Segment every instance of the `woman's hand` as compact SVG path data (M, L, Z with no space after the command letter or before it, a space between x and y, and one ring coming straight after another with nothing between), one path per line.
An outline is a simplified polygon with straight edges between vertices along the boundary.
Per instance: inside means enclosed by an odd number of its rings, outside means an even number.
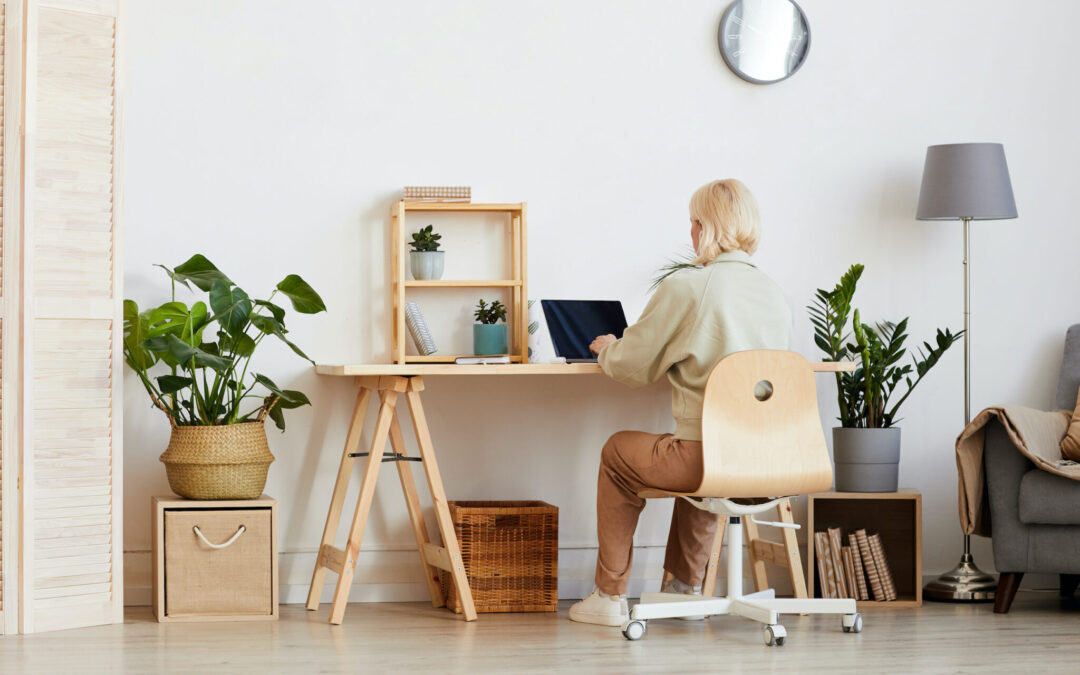
M589 350L595 355L599 355L603 348L616 341L616 337L610 333L605 335L602 335L595 338L590 345Z

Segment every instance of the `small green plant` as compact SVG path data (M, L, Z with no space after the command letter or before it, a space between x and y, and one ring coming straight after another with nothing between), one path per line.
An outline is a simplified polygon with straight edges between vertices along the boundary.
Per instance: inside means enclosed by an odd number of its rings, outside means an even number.
M693 262L696 257L696 252L691 248L688 249L674 258L669 258L666 263L659 268L656 276L652 281L649 292L653 292L666 279L673 274L684 269L694 269L700 267Z
M500 301L496 300L490 305L487 305L485 301L481 299L474 313L476 320L482 324L494 324L501 320L505 322L506 316L506 308Z
M172 269L160 264L172 281L172 299L158 307L141 311L134 300L124 300L124 331L123 352L127 364L139 378L154 404L165 412L176 425L199 426L238 424L269 416L280 430L285 428L283 410L310 404L308 399L301 391L281 389L265 375L248 371L255 350L267 336L274 336L304 360L312 360L286 336L284 308L272 302L279 293L289 299L294 310L305 315L327 311L323 300L301 277L290 273L265 300L251 298L205 257L198 254ZM207 293L207 302L198 301L189 306L176 298L177 284ZM150 371L160 364L164 367L160 375L153 376Z
M896 323L885 321L872 326L861 323L859 311L855 308L850 333L847 325L857 284L864 270L863 264L851 266L832 291L818 289L812 304L807 307L815 332L815 343L826 354L826 361L857 360L855 372L836 374L841 425L846 428L888 428L900 420L896 416L901 405L943 355L963 334L937 329L934 346L927 342L917 349L919 357L912 357L912 364L898 365L907 353L903 346L907 338L908 317ZM902 381L906 386L904 393L894 403L892 399ZM848 342L853 333L855 342Z
M433 252L438 250L440 245L441 234L433 232L433 225L429 225L412 234L412 242L409 244L414 252Z

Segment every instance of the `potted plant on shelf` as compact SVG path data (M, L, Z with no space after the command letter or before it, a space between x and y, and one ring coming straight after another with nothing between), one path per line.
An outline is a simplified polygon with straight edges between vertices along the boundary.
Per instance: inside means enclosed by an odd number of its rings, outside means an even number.
M963 334L937 329L934 345L924 342L910 364L899 364L906 354L908 317L898 322L881 322L872 326L861 322L859 310L854 310L849 333L848 320L857 283L864 270L863 265L855 264L847 271L832 291L818 289L812 304L807 307L815 332L815 343L825 353L827 361L854 360L857 364L855 372L836 374L841 426L833 428L833 448L836 490L843 492L890 492L896 490L901 437L897 414L901 406L940 358ZM900 396L900 383L905 385Z
M160 459L165 465L171 490L188 499L253 499L261 495L272 456L267 443L263 420L268 417L284 432L284 411L311 403L301 391L281 389L267 376L249 370L254 352L268 335L282 341L301 357L311 362L304 352L286 337L285 309L272 301L278 293L288 298L296 312L313 315L327 309L318 294L298 275L288 275L265 300L253 299L203 256L198 254L173 269L160 265L172 280L172 299L160 306L140 312L135 300L124 300L124 354L126 362L142 382L153 404L167 414L172 430L169 446ZM176 299L177 284L209 294L207 300L188 305ZM150 375L160 365L161 375Z
M413 278L417 280L436 280L441 279L444 267L444 251L439 250L441 235L433 231L433 226L429 225L412 234L410 258L410 268Z
M477 322L474 326L473 336L474 354L479 356L507 354L509 350L508 341L508 326L504 323L500 324L497 322L506 320L506 308L500 301L496 300L489 305L481 299L474 313Z

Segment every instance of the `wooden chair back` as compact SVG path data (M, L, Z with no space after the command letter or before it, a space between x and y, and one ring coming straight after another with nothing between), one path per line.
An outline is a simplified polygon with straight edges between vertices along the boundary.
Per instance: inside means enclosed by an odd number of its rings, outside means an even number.
M832 483L832 467L820 420L812 365L802 356L788 351L755 350L734 353L725 357L715 366L706 384L702 420L704 472L702 482L694 496L736 498L789 496L829 490Z

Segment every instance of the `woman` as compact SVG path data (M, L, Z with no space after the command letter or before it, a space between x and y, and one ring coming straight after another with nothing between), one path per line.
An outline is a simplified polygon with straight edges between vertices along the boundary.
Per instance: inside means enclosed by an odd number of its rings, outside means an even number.
M624 430L612 436L603 447L598 480L597 511L599 549L594 592L570 608L570 620L618 627L629 619L625 593L631 569L633 536L644 501L637 493L646 488L691 492L699 487L703 472L701 426L703 392L710 372L722 356L742 350L790 348L791 312L779 287L750 261L760 239L760 221L755 198L741 181L729 179L711 182L696 191L690 201L691 236L699 268L672 275L659 286L637 322L626 329L622 338L599 336L590 345L606 375L632 387L647 385L666 374L672 385L672 412L677 424L673 435ZM716 528L716 517L680 499L675 502L664 567L674 577L663 587L664 592L699 593Z

